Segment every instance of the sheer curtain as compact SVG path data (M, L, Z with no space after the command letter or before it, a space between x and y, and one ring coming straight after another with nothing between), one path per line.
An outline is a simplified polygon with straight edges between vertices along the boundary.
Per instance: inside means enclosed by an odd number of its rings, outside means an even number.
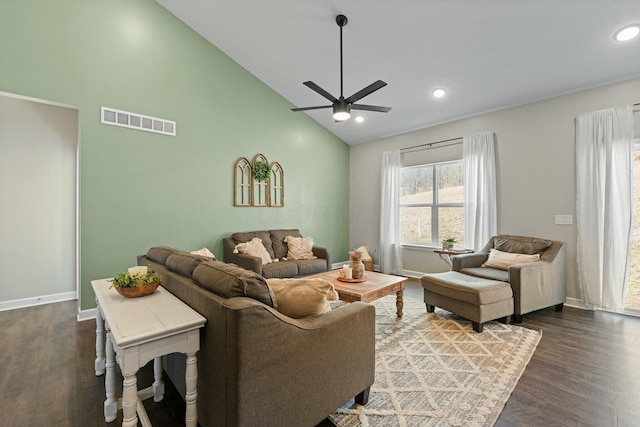
M381 272L389 274L403 274L403 268L400 250L400 234L399 219L400 215L399 202L401 157L399 150L384 152L382 156L381 171L381 192L380 223L379 266Z
M485 133L463 137L464 198L464 232L465 246L478 251L488 242L489 238L497 233L496 175L495 170L494 135L492 131Z
M585 305L591 309L604 309L621 312L624 308L624 297L629 278L629 261L632 230L632 186L633 170L632 159L633 115L632 106L624 106L579 115L576 120L576 170L577 190L576 211L578 235L577 242L578 277Z

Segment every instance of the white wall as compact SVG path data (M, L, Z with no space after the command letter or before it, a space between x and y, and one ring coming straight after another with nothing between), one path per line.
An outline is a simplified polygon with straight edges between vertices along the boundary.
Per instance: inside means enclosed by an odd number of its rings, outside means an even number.
M366 244L375 249L379 244L380 163L382 151L401 148L489 131L493 131L496 136L498 211L498 232L566 241L568 245L567 292L569 298L583 299L577 282L575 209L576 187L575 181L574 118L581 113L640 102L640 78L482 115L351 147L350 156L351 223L350 240L351 248ZM404 268L408 274L418 274L448 270L448 266L429 250L419 250L404 248L403 253ZM554 225L556 214L573 215L575 225L569 226ZM425 156L437 162L442 155L438 151L452 148L425 150ZM640 117L636 114L636 130L640 124Z
M76 292L75 215L76 152L78 137L78 115L76 110L7 96L0 94L0 303L72 292Z

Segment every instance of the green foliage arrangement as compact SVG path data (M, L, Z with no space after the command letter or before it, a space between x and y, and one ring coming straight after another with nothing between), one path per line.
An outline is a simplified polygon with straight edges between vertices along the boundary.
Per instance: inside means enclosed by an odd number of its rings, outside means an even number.
M254 162L253 171L254 177L257 181L262 182L266 181L269 177L271 170L269 164L263 160L258 160Z
M441 243L444 244L452 244L457 242L458 241L454 238L445 238L447 239L443 239Z
M127 288L139 287L155 283L161 283L163 279L161 275L156 272L149 266L146 274L139 273L132 276L129 272L122 272L117 274L114 278L109 280L113 285L114 287Z

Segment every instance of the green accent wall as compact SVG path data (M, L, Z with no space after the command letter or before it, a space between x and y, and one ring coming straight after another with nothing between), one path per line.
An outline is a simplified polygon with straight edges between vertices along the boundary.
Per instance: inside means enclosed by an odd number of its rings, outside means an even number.
M78 107L79 113L80 154L81 310L95 307L90 280L112 276L136 263L136 255L145 253L150 246L167 245L187 250L208 247L222 260L221 239L233 232L275 228L300 228L303 235L313 237L317 245L331 248L336 261L346 260L349 247L349 146L304 114L290 112L291 104L152 0L1 0L0 5L0 90ZM285 208L233 207L233 164L242 156L250 159L262 152L269 161L278 161L285 169ZM101 105L176 121L177 137L173 137L100 124Z

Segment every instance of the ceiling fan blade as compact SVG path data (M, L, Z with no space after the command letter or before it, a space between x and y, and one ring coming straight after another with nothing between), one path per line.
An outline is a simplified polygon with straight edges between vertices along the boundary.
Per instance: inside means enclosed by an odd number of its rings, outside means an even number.
M295 112L299 111L314 110L318 109L331 108L332 106L333 105L330 105L326 106L316 106L310 107L294 108L290 109Z
M344 100L348 103L352 103L356 102L362 98L378 90L387 85L384 81L378 80L361 90L355 93L349 97Z
M313 82L311 81L307 81L303 83L303 84L321 95L327 99L334 103L338 101L338 99L336 98L328 92Z
M369 111L382 112L386 113L391 110L391 107L375 106L371 105L357 104L352 104L351 107L352 110L365 110Z

